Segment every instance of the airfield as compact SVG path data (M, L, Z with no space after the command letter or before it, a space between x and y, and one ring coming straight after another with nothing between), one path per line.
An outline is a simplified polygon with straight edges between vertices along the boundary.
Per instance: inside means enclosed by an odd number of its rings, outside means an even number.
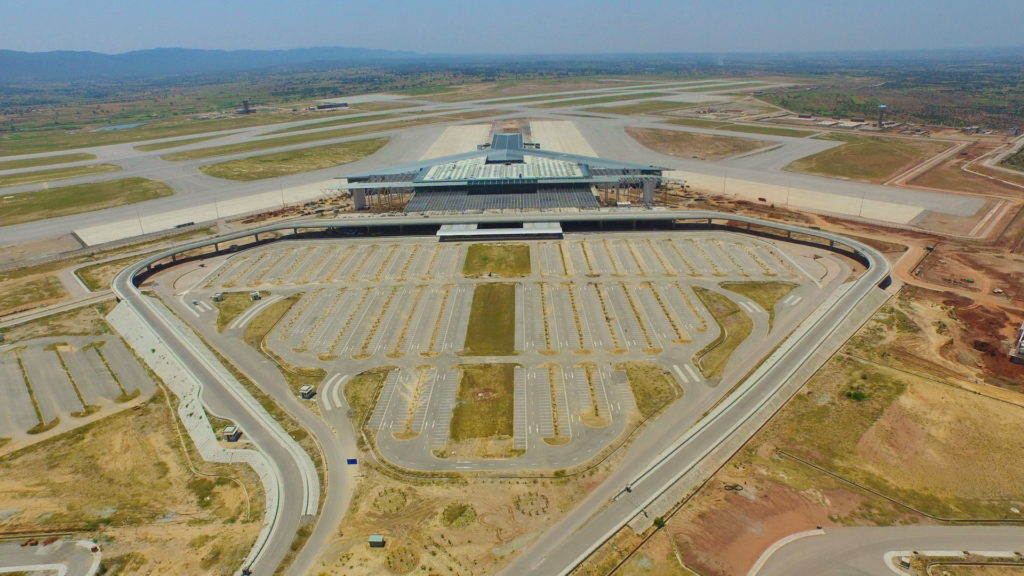
M311 119L211 132L198 142L167 138L91 147L96 159L68 164L112 163L128 176L164 181L174 194L153 200L3 227L8 259L73 246L88 256L136 238L197 232L172 249L123 249L98 264L106 285L90 290L70 272L53 278L75 297L53 298L54 311L119 300L108 321L116 331L24 337L0 347L4 391L12 401L0 408L0 449L27 447L132 408L141 410L157 389L176 396L176 411L198 454L208 460L249 464L262 489L248 499L263 515L256 547L224 556L224 568L289 566L286 573L400 573L395 559L421 547L442 557L413 554L417 565L452 574L482 564L488 572L561 574L638 543L622 534L644 534L710 480L901 286L891 286L888 244L873 241L878 223L915 234L941 232L955 238L988 238L1011 218L1018 198L831 178L791 169L796 161L840 148L840 143L778 111L752 104L748 94L780 84L724 80L693 82L639 82L561 92L475 96L453 101L368 95L365 101L402 110ZM515 130L552 152L661 166L674 189L654 194L673 206L611 206L539 210L517 201L488 209L419 213L382 194L370 198L372 215L353 214L345 177L460 154L487 143L491 135ZM288 155L318 145L360 144L383 137L365 157L339 165L244 182L216 176L262 161L256 151ZM516 221L559 222L567 227L563 239L439 242L433 229L479 222L493 227ZM447 520L451 507L467 504L438 486L455 480L488 523L506 515L511 528L475 543ZM770 220L734 213L693 211L706 197L765 208ZM853 240L818 227L842 216L864 225L865 235ZM384 529L397 545L385 559L363 548L367 535ZM815 215L806 227L780 223L774 207ZM31 309L4 317L3 328L30 326L42 312ZM224 423L239 424L245 433L239 451L218 435ZM875 547L866 546L850 564L877 567ZM110 177L97 174L60 180L59 185L93 184ZM960 533L929 532L930 541L954 545ZM928 144L943 162L963 147ZM41 191L37 184L5 187L9 197ZM838 550L851 544L839 530L828 542ZM298 398L302 383L315 386L313 398ZM503 489L515 494L515 506L493 495ZM217 546L205 539L196 549L210 555ZM131 544L117 544L115 554L132 554ZM426 477L439 484L412 489ZM780 569L766 558L766 574ZM659 137L673 143L652 148Z

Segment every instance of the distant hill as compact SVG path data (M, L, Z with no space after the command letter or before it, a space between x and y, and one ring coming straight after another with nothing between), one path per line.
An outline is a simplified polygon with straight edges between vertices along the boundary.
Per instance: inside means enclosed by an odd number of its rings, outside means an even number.
M139 78L206 75L285 67L294 68L365 63L376 61L391 61L415 58L417 53L410 52L338 47L318 47L286 50L209 50L174 48L158 48L111 55L93 52L63 51L41 52L25 52L0 50L0 84L32 82L63 82L81 80L121 80Z

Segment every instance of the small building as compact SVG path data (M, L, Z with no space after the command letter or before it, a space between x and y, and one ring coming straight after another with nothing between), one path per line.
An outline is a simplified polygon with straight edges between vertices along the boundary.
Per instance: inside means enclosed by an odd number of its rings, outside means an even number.
M240 439L241 431L237 426L231 425L226 427L222 430L222 434L225 441L230 442L236 442Z
M368 540L370 548L384 548L385 544L384 535L375 534L369 536Z
M213 302L222 302L224 299L224 293L222 292L217 292L213 294L212 299Z
M261 295L259 291L254 291L250 292L250 300L253 301L257 301L261 300Z
M307 400L313 398L314 394L315 394L315 390L314 386L310 385L303 385L299 390L301 398Z

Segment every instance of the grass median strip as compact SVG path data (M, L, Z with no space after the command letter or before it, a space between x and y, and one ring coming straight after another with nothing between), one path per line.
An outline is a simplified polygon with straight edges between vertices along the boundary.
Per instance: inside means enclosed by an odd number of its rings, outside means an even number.
M463 275L471 276L494 275L504 277L528 276L531 270L530 253L529 246L524 244L474 244L469 247L463 269Z
M73 153L71 154L66 154L15 160L0 161L0 170L8 170L52 165L57 164L75 162L93 160L97 158L94 154L84 153Z
M514 376L515 364L474 364L460 366L460 375L456 403L450 426L450 436L453 441L487 438L510 438L513 434L514 388Z
M477 285L474 292L469 323L465 343L465 351L467 355L484 356L515 354L515 324L516 320L515 301L515 284L507 283L488 283Z
M831 133L820 139L844 142L845 144L795 161L787 166L787 170L816 174L824 176L878 183L882 183L923 160L949 148L949 143L901 138L893 138Z
M144 178L135 177L75 185L18 194L0 199L0 226L6 226L76 214L130 204L172 195L174 191L165 183Z
M683 395L683 391L673 377L664 369L654 364L645 362L624 362L615 366L615 369L625 371L639 412L642 418L646 419L656 414Z
M301 149L255 156L208 165L200 167L201 171L210 176L239 181L250 181L306 172L350 163L374 154L388 142L388 138L377 138Z
M119 166L110 164L91 164L93 165L77 166L17 173L4 176L0 176L0 187L11 187L46 182L118 171L123 169Z
M157 151L206 141L230 135L231 134L219 134L217 135L196 137L192 138L178 139L170 141L135 146L134 149L141 151Z
M720 336L694 355L695 363L707 379L715 379L721 377L733 352L750 334L753 328L753 323L749 316L741 310L737 304L725 296L705 288L694 286L694 292L711 314L720 328Z
M390 113L386 114L366 114L354 116L348 116L314 122L277 130L267 133L270 135L274 135L298 132L309 130L362 122L367 122L391 119L401 117L403 113Z
M641 92L639 93L629 93L617 95L603 96L592 97L541 103L532 105L532 107L543 108L571 107L631 100L637 100L671 95L670 93L656 92ZM550 99L556 98L552 96Z
M606 106L587 108L589 112L627 115L638 114L655 114L666 111L690 107L695 107L701 104L688 102L657 100L614 106Z
M203 148L162 155L161 158L171 161L178 161L199 159L238 154L338 138L342 138L387 131L408 128L416 126L449 121L451 118L440 116L431 116L406 119L369 125L311 132L306 132L288 136L255 140L234 144Z
M771 145L770 142L737 137L705 134L672 130L654 129L628 127L625 132L642 145L657 152L674 156L688 158L692 157L712 160L721 159L752 151Z
M724 282L719 285L728 290L745 296L756 303L769 313L769 331L772 327L775 315L775 305L799 285L787 282Z

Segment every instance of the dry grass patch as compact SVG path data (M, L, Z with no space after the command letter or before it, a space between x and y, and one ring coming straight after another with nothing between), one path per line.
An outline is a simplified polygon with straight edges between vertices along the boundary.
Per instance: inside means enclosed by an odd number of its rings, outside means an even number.
M84 153L72 153L59 155L13 160L0 161L0 170L10 170L24 168L29 168L57 164L93 160L97 158L94 154Z
M657 152L677 157L717 160L748 152L772 145L770 142L734 137L670 130L627 127L626 132L642 145Z
M507 283L487 283L477 285L474 291L470 317L464 346L466 354L479 356L510 355L515 353L515 324L516 320L515 299L515 284Z
M831 177L878 183L884 182L917 164L949 148L949 143L882 137L831 133L821 139L845 142L845 144L793 162L785 169L800 172L804 172Z
M1019 564L1014 566L998 565L987 565L989 566L978 565L933 564L931 570L931 574L940 574L944 576L1020 576L1024 575L1024 564Z
M191 138L179 139L164 142L149 144L135 146L134 149L141 151L155 151L178 147L210 140L227 136L232 134L221 134L209 136L203 136Z
M624 362L615 366L616 369L625 371L639 412L644 419L652 417L673 402L682 397L683 393L682 389L668 371L656 365L645 362Z
M90 165L48 169L29 172L23 172L0 176L0 187L6 187L26 185L53 181L118 171L123 169L119 166L107 163Z
M468 249L463 269L463 275L471 276L494 275L504 277L518 277L530 275L531 270L530 249L528 245L522 244L472 244Z
M229 326L231 322L255 304L251 299L250 292L224 292L222 301L212 303L218 311L217 320L217 327L218 331L222 331ZM268 295L262 291L261 296Z
M60 302L69 296L60 280L54 275L39 275L5 280L0 280L0 316L7 315Z
M311 368L292 364L271 351L265 344L266 337L289 311L294 304L300 300L303 294L298 293L272 303L268 305L246 324L243 334L243 341L257 349L278 365L284 377L293 393L297 393L303 385L319 385L327 372L322 368Z
M117 303L112 297L110 300L56 314L49 315L42 318L3 329L7 342L21 341L42 337L109 334L111 330L104 317Z
M187 452L177 431L174 417L161 392L135 410L117 413L0 459L0 509L15 509L19 512L0 521L2 531L76 531L104 541L104 560L136 554L141 572L168 573L226 573L236 569L262 527L262 497L259 481L248 466L211 465L197 460L186 435ZM199 474L192 471L191 466L199 467Z
M429 117L416 117L395 121L369 125L301 133L283 137L269 138L219 146L202 148L163 155L162 159L172 161L191 160L246 153L313 142L388 131L435 123L450 121L452 119L442 116L433 116Z
M344 390L346 401L351 411L351 418L357 425L361 425L372 412L375 405L375 400L389 373L395 367L380 367L355 375L345 383Z
M450 438L457 442L465 440L493 438L500 439L511 438L513 433L514 389L514 374L515 364L478 364L459 366L460 374L456 403L450 426Z
M720 284L721 287L744 296L755 302L769 314L769 330L771 330L775 315L775 305L799 285L794 283L774 281L772 282L724 282Z
M604 113L625 115L642 114L655 114L667 111L696 106L700 104L674 101L653 100L631 104L612 106L603 106L587 108L586 110L590 112Z
M309 148L256 156L201 166L200 170L209 176L239 181L252 181L317 170L350 163L359 160L375 153L389 141L385 137Z
M45 219L49 219L131 204L172 195L174 191L165 183L138 177L66 186L18 194L0 199L0 227Z
M693 286L694 292L711 314L720 328L720 335L694 356L695 363L705 377L711 379L721 377L733 352L750 334L753 328L753 321L735 302L723 295L701 287Z

